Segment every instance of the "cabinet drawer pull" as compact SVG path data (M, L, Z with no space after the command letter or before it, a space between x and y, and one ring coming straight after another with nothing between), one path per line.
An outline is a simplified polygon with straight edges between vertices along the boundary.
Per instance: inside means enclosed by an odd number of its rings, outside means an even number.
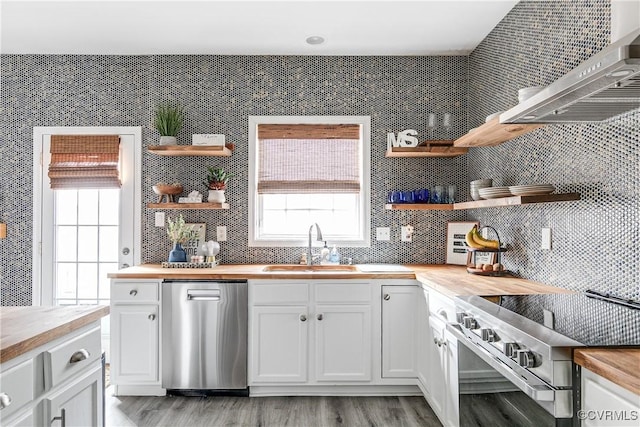
M383 299L386 301L390 300L390 295L388 294L384 294Z
M439 315L446 320L448 320L448 318L446 310L443 308L439 308L441 309L437 310L437 314Z
M131 290L129 293L130 296L134 296L135 297L137 295L138 291L134 289L135 290Z
M8 394L4 393L0 393L0 410L1 410L9 406L11 406L10 405L12 401L11 397Z
M60 427L66 427L66 418L65 409L61 409L61 415L58 417L56 417L52 418L51 423L55 422L56 421L61 421Z
M156 315L154 314L149 314L148 319L152 321L154 321L156 317Z
M323 314L318 314L317 316L317 320L322 321L323 319Z
M300 321L305 322L307 319L306 315L302 314L300 316Z
M87 359L91 355L88 351L84 349L81 349L77 351L70 357L69 363L73 364Z

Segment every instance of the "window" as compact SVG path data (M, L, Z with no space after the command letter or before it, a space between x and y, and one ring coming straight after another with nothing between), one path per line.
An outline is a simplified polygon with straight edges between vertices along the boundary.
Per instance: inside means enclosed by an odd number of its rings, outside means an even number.
M370 246L370 202L369 198L370 154L370 116L287 116L283 117L261 116L250 116L249 121L249 159L250 164L249 201L249 246L307 246L309 226L318 222L325 239L332 244L347 246Z

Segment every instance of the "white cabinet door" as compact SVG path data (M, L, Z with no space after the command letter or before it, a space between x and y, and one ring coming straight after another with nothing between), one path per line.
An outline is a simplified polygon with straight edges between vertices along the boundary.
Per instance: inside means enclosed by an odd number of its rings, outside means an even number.
M430 338L431 335L429 325L428 294L419 289L417 297L417 312L418 318L417 323L418 327L417 352L417 376L422 385L425 390L428 390L429 378L429 360L430 347L433 346L433 342Z
M102 376L102 368L99 364L95 369L81 379L62 389L46 400L46 411L45 426L60 426L73 427L102 426L102 395L103 391Z
M417 300L419 296L419 288L415 286L382 286L382 344L383 358L382 377L416 378L417 374L417 366L416 362L417 354Z
M117 305L112 305L111 318L112 328L111 332L112 342L112 382L117 385L155 383L159 382L159 321L158 316L159 308L158 304L132 305Z
M446 366L442 348L444 323L432 317L429 320L430 334L429 353L428 355L429 359L428 384L427 388L430 394L432 408L439 417L444 418L445 408Z
M630 391L625 389L603 377L596 374L586 368L582 368L581 373L582 401L582 427L601 426L611 426L621 427L638 425L638 418L640 415L640 396Z
M303 383L307 381L307 355L308 325L312 319L307 319L308 313L307 306L254 306L251 311L252 316L250 338L251 369L250 378L251 383Z
M371 307L367 305L316 305L316 315L312 320L315 326L315 348L316 380L321 381L370 381L372 366L372 344Z
M452 427L457 427L459 423L458 368L458 360L457 339L447 331L445 331L443 339L444 340L442 349L445 378L446 383L445 390L445 404L444 425Z

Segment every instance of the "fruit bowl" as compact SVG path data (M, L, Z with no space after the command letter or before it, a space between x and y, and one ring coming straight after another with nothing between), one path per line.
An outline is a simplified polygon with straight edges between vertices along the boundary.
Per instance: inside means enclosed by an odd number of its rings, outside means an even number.
M179 194L183 192L183 186L178 183L170 184L162 183L158 183L152 186L153 192L159 196L158 203L161 203L164 197L166 196L168 202L173 202L173 196Z

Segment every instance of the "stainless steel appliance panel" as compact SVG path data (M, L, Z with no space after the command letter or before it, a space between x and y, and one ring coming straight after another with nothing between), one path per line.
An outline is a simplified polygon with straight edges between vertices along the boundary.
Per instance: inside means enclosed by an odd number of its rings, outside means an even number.
M163 372L162 385L164 389L183 390L238 390L247 388L247 318L248 302L246 281L225 281L218 282L196 281L165 281L162 286L163 308Z

